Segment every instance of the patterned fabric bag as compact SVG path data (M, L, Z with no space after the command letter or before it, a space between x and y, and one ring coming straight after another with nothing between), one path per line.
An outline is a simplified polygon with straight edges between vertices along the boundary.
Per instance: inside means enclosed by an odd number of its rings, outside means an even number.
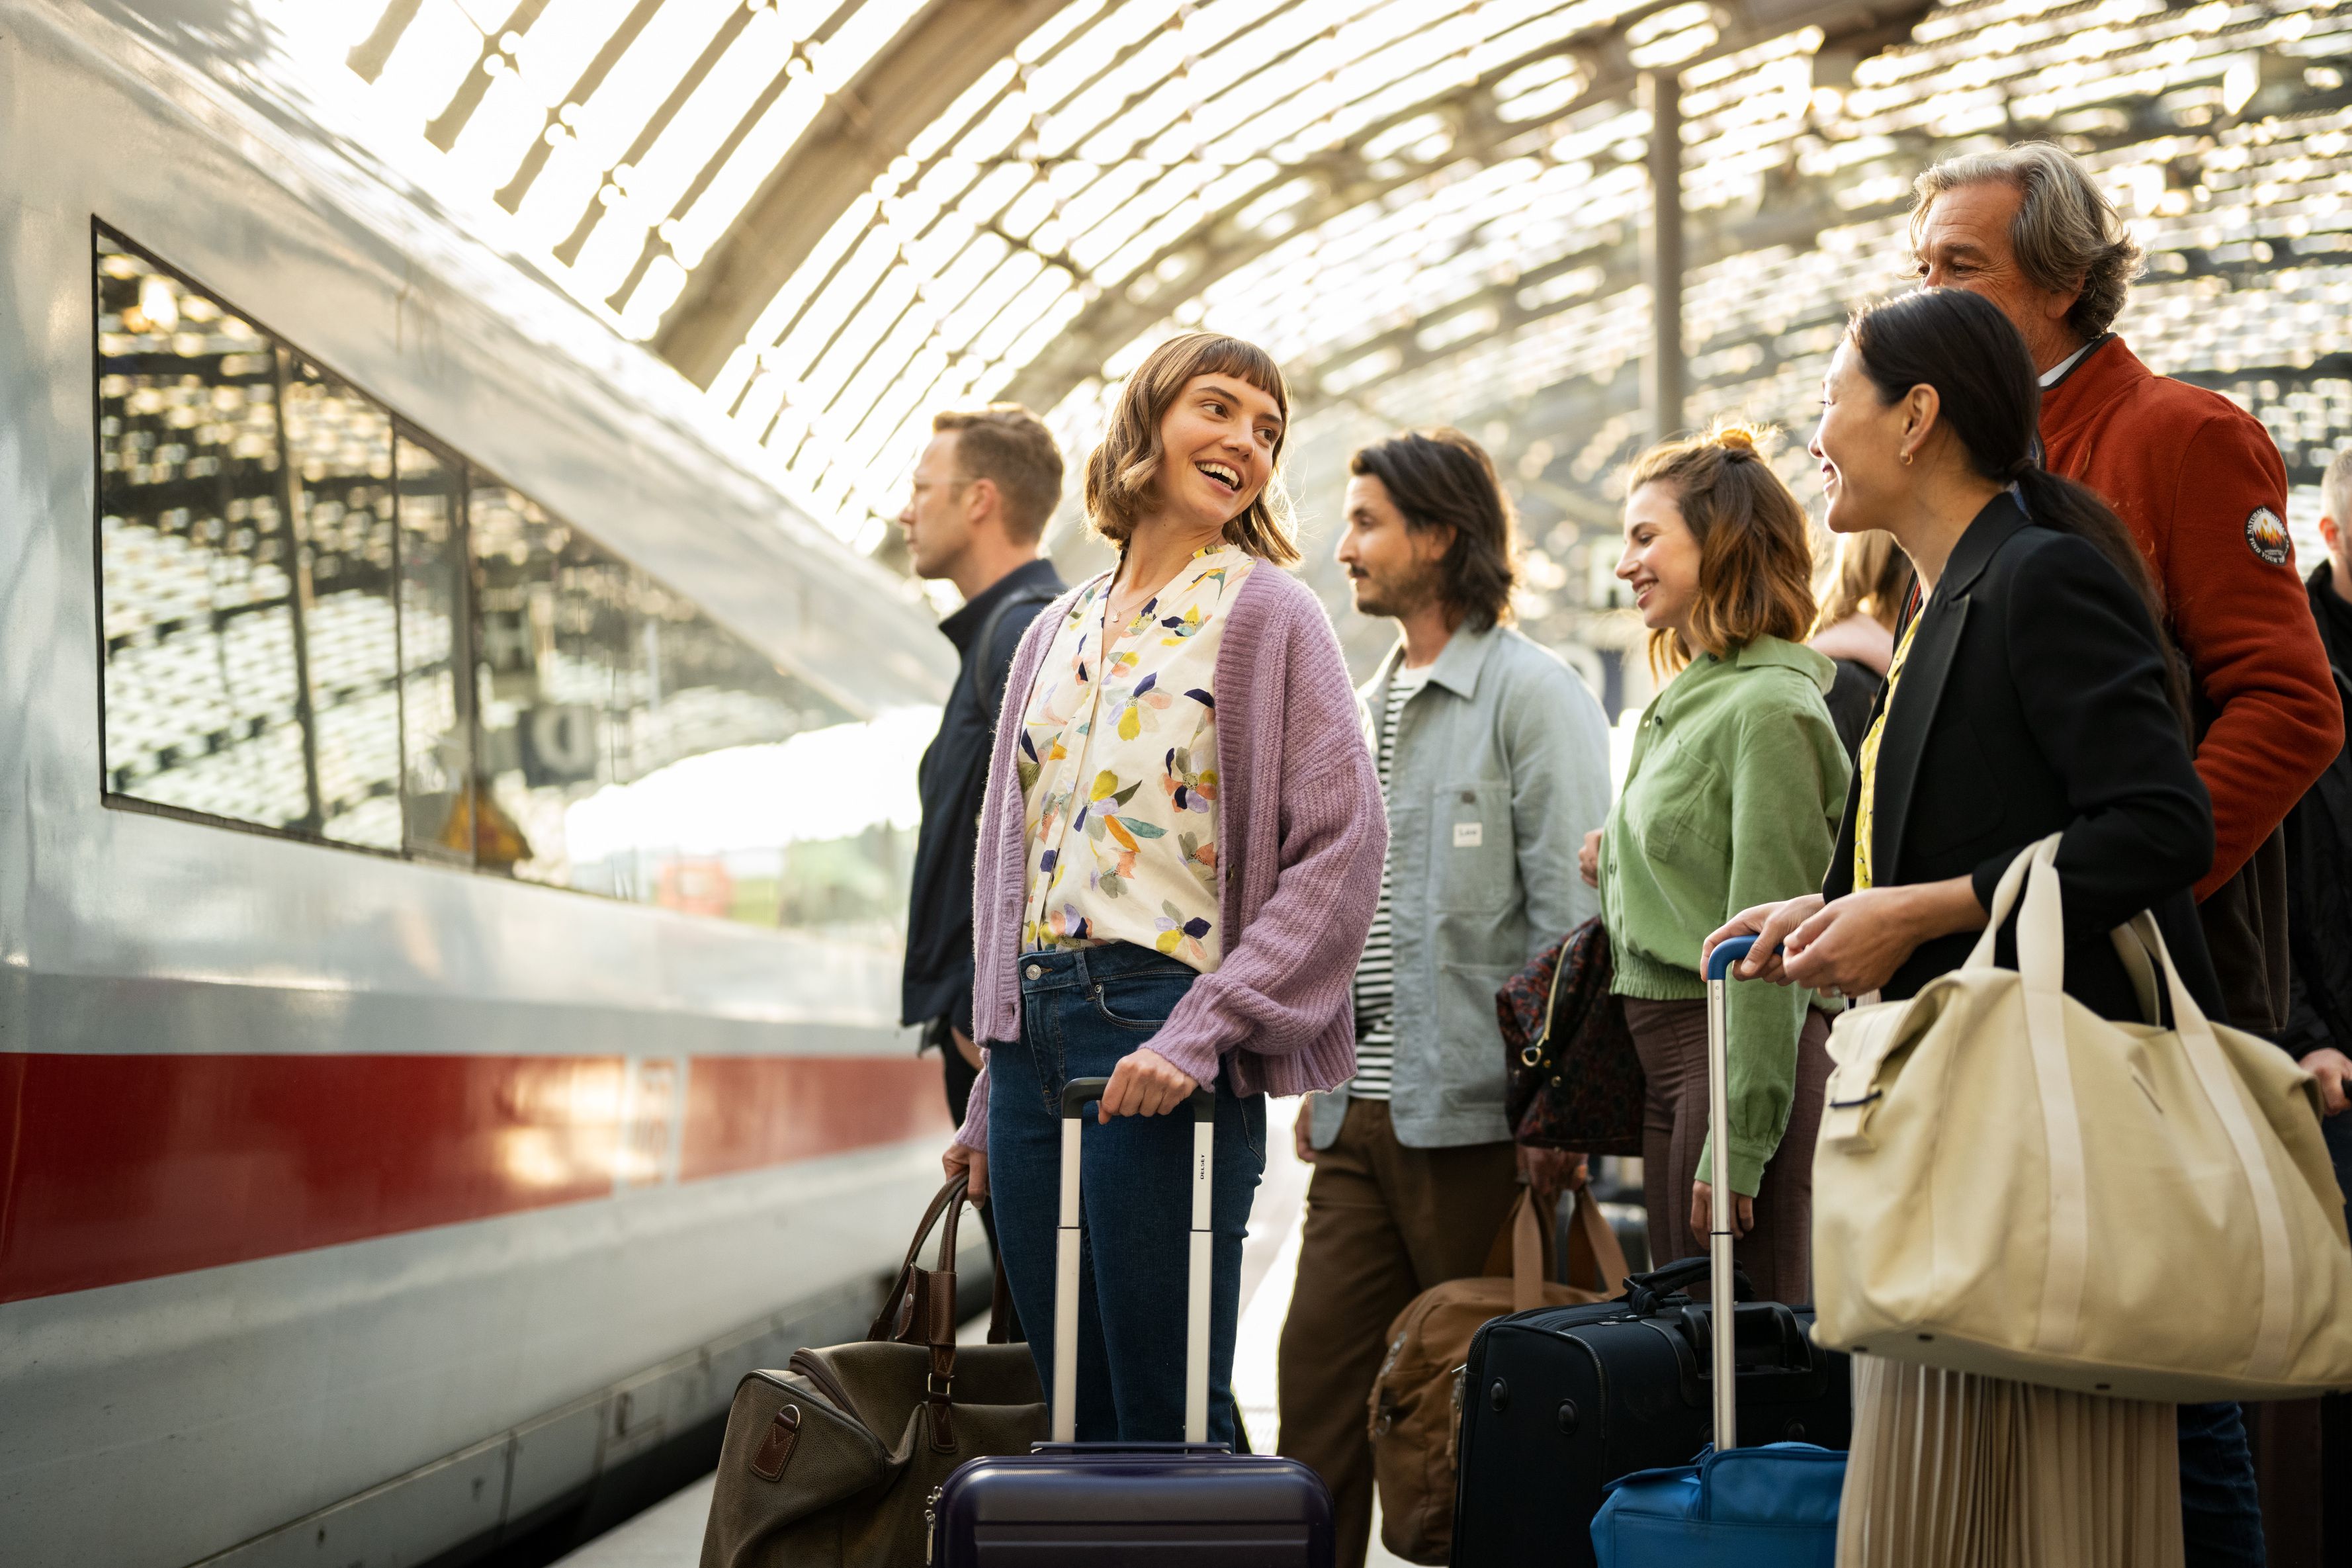
M1507 1051L1507 1116L1518 1143L1597 1154L1641 1154L1645 1081L1619 998L1611 990L1613 968L1608 936L1601 918L1594 916L1510 978L1496 994L1496 1012Z

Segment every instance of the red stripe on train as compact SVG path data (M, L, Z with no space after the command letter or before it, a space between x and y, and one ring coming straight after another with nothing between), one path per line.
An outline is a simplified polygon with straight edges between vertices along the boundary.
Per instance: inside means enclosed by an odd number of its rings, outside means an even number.
M609 1195L638 1150L666 1148L667 1106L632 1084L619 1058L0 1054L0 1302L46 1296ZM910 1057L698 1058L689 1062L679 1144L679 1173L688 1179L772 1165L946 1131L937 1063Z

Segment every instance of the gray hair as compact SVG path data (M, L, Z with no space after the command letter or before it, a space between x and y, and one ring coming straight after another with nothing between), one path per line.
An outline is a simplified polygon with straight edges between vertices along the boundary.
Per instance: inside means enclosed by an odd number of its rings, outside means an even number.
M2336 454L2326 468L2321 482L2321 500L2324 510L2337 521L2339 527L2352 527L2352 447L2347 447Z
M1965 154L1939 162L1918 175L1909 232L1916 249L1929 209L1937 196L1961 186L1998 181L2020 189L2023 198L2010 235L2016 259L2028 279L2043 289L2079 291L2067 317L2068 325L2087 341L2106 331L2125 305L2130 283L2141 271L2142 250L2130 236L2122 218L2076 157L2049 142L2028 142L1997 152Z

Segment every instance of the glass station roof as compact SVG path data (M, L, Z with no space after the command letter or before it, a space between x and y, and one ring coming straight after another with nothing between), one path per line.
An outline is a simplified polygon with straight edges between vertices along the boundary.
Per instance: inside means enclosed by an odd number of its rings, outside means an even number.
M1298 488L1362 437L1400 424L1460 423L1496 447L1530 525L1529 619L1555 642L1572 636L1599 571L1583 538L1612 525L1607 474L1646 435L1636 381L1650 329L1638 247L1649 200L1638 70L1680 68L1691 420L1736 408L1803 430L1825 357L1852 303L1900 286L1910 177L1941 154L2042 134L2088 157L2152 254L2121 328L2153 364L2230 389L2271 423L2300 484L2351 431L2352 0L394 0L349 9L340 68L382 119L436 151L435 190L511 213L515 247L589 307L679 365L843 537L887 552L906 473L937 408L1010 396L1039 408L1082 451L1118 377L1167 331L1202 323L1266 342L1299 387Z

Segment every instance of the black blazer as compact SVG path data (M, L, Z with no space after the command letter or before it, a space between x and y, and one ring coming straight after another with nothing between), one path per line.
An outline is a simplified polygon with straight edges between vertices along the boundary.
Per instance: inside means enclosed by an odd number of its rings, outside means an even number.
M2166 690L2160 643L2138 595L2089 542L2031 523L2011 492L1990 500L1958 542L1934 593L1916 613L1918 625L1888 712L1877 761L1872 864L1875 885L1917 884L1969 875L1984 906L2016 853L2055 830L2065 833L2055 864L2063 882L2066 991L2105 1017L2137 1020L2139 1005L2106 932L2142 910L2153 910L2189 990L2211 1018L2227 1021L2189 890L2211 864L2215 842L2209 798ZM1975 937L1958 933L1922 945L1882 992L1901 999L1964 962ZM1823 891L1832 899L1852 890L1859 770ZM2000 962L2014 964L2013 921L2000 942Z

